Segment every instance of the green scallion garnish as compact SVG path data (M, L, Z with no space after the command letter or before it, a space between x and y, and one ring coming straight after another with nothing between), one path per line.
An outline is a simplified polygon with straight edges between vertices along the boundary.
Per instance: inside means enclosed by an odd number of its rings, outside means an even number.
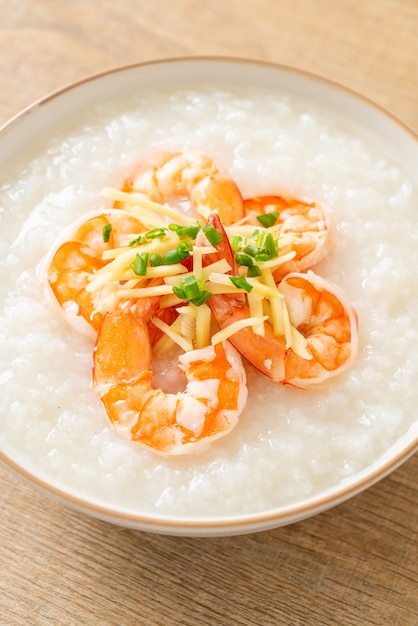
M255 265L248 267L247 274L248 277L256 277L261 276L261 271L258 265Z
M181 239L188 239L195 240L198 233L200 229L200 224L196 223L197 224L184 225L186 226L180 225L176 230L177 235Z
M244 249L244 253L253 257L255 257L260 251L260 247L255 245L249 244Z
M250 255L242 253L237 253L235 257L236 260L238 264L249 267L252 267L254 264L253 258Z
M232 276L228 276L230 280L234 286L240 289L244 289L246 292L250 292L253 288L253 286L247 281L245 277Z
M205 290L200 292L199 296L190 300L195 306L200 306L206 302L211 296L213 294L209 291Z
M154 228L146 233L146 238L150 240L152 239L161 238L165 236L166 234L166 229L164 228Z
M187 299L190 300L199 295L201 291L197 280L195 276L191 275L192 276L185 277L181 282L181 284Z
M149 257L149 253L137 253L134 262L131 263L130 266L136 275L141 276L146 276Z
M164 264L170 265L171 264L175 264L180 262L189 256L190 256L190 250L192 249L192 245L190 247L183 245L189 243L184 241L175 248L169 251L164 255L163 260Z
M151 266L156 267L154 266L159 266L164 264L164 260L162 256L157 253L152 253L149 258L149 262Z
M143 235L139 235L138 237L130 242L128 243L129 247L132 247L146 244L148 242L147 238Z
M205 235L209 242L212 246L215 246L221 242L223 238L221 233L218 232L215 227L211 224L206 224L202 229Z
M280 214L276 211L273 211L257 216L257 219L263 227L268 228L276 224Z
M103 228L103 240L105 243L109 242L111 233L112 231L112 224L108 223Z
M230 239L230 244L232 249L234 253L238 252L241 248L244 242L244 238L242 236L238 235L233 235Z
M190 302L197 306L199 306L207 301L212 294L206 290L204 281L198 281L194 275L183 278L180 282L180 287L173 286L173 293L179 298Z

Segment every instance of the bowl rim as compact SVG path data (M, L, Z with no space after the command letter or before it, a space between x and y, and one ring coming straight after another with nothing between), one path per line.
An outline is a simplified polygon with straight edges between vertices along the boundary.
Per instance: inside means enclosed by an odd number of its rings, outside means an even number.
M254 513L213 517L181 517L177 516L134 513L90 500L67 489L58 487L12 458L0 449L0 463L42 492L75 509L106 521L137 529L165 534L173 534L187 536L211 536L257 532L296 522L329 509L356 495L385 477L412 456L418 449L418 435L383 463L379 459L346 481L306 499L300 500L292 504ZM373 110L415 141L418 149L418 133L378 103L348 87L324 76L293 66L251 58L227 56L198 55L163 58L117 66L72 82L36 100L15 114L0 127L0 141L8 130L18 124L28 115L68 93L93 82L126 72L139 71L143 68L153 66L204 63L227 64L267 68L274 72L292 74L359 102Z
M359 480L355 475L347 480L346 484L335 486L316 495L285 506L254 513L207 518L199 517L160 516L153 514L139 514L112 507L93 501L57 486L26 468L0 450L0 462L21 479L39 491L61 503L81 512L102 520L126 527L161 534L187 536L222 536L258 532L298 522L334 507L361 493L387 476L414 455L418 450L418 437L383 464L379 464L379 458L374 464L374 468L371 472L368 465L362 472L363 476Z

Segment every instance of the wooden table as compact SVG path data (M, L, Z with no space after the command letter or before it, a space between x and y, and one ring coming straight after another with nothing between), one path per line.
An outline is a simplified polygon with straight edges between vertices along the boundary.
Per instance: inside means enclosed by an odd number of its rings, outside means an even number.
M418 624L417 509L418 456L414 457L389 477L357 497L314 518L269 532L232 538L191 539L159 536L120 528L79 514L45 497L3 469L0 473L0 624L48 624L233 625L384 625L393 626ZM365 94L418 131L418 0L199 0L0 0L0 123L40 97L75 80L123 64L167 57L210 54L239 56L279 62L319 73Z

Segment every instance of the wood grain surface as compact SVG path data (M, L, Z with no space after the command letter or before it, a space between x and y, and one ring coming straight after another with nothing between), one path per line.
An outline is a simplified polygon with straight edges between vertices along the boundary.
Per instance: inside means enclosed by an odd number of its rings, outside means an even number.
M263 533L231 538L193 539L158 536L121 528L81 515L44 496L5 469L0 469L0 624L9 625L178 625L362 625L412 626L418 624L417 507L418 459L416 455L390 476L357 497L321 515L290 526ZM120 65L166 57L209 54L246 57L277 62L315 72L357 90L382 105L418 132L418 0L198 0L0 0L0 124L37 99L71 82Z

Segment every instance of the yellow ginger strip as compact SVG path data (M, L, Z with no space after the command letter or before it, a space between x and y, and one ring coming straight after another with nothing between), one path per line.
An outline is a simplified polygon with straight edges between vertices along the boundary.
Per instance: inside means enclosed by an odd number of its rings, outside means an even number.
M203 268L203 275L206 281L207 280L212 272L219 273L227 273L232 269L228 262L224 259L221 259Z
M152 323L169 337L175 343L186 352L193 350L193 346L192 342L184 337L167 324L158 318L155 317L151 319Z
M257 263L261 269L266 268L271 268L273 269L293 259L296 255L296 251L292 251L282 255L269 260Z
M196 317L184 313L179 315L180 321L180 331L182 336L188 339L193 342L195 338L196 334Z
M182 306L180 306L176 307L176 311L180 314L186 315L191 317L196 320L196 307L190 303L189 303Z
M194 245L193 248L193 253L197 252L196 251L201 253L202 255L207 254L212 254L216 252L216 248L215 248L212 246L198 246Z
M249 306L250 317L259 319L260 323L253 326L254 333L261 336L265 335L264 321L260 321L264 318L263 311L263 296L256 293L251 292L247 294Z
M187 273L187 269L181 264L173 264L171 265L164 265L152 267L152 266L147 267L147 273L143 276L138 276L131 268L127 268L119 273L116 279L109 279L109 282L114 281L135 281L139 283L152 278L164 278L167 276L177 276L181 274ZM124 288L128 288L128 284L123 284Z
M196 336L195 340L196 348L201 348L205 347L210 344L211 311L209 306L204 303L198 307L194 307L197 309L196 316Z
M214 283L209 280L206 284L206 289L215 295L232 294L245 294L249 293L246 290L235 287L229 280L230 284L229 285L225 283L226 284Z
M175 343L172 338L168 336L164 331L162 335L155 345L153 349L154 355L158 356L162 355L171 350ZM180 319L178 316L170 326L171 331L178 334L180 329Z
M126 300L161 296L167 295L169 288L165 285L157 285L159 286L132 288L117 288L109 294L102 296L100 291L98 297L96 296L94 300L95 312L103 312L112 310L116 304L122 300Z
M130 268L130 264L135 261L135 257L138 252L142 253L146 252L151 254L157 250L159 254L162 249L163 253L173 248L172 243L164 242L164 247L159 246L157 240L152 240L149 245L147 244L140 247L131 247L127 248L112 261L98 270L96 272L86 288L87 292L92 292L104 286L107 282L117 280L123 280L124 272Z
M291 325L287 308L284 298L281 302L282 310L282 314L284 330L284 334L286 343L286 348L292 348L292 338Z
M247 327L256 326L261 322L267 320L267 316L263 316L263 318L254 318L250 317L234 322L225 328L219 331L212 336L211 341L212 345L223 342L237 332Z
M273 289L261 283L255 278L245 278L252 287L255 293L257 293L262 296L270 299L273 298L279 298L283 297L277 289ZM212 272L209 277L210 282L211 282L230 287L232 284L228 275ZM242 291L241 289L237 288L236 291Z
M270 300L270 306L271 316L270 321L272 325L275 336L282 336L285 334L285 330L283 316L283 306L286 307L283 294L278 293L283 297L280 299L275 298ZM276 284L270 268L262 268L261 280L269 287L277 290Z
M291 326L292 348L294 352L302 358L308 360L312 360L313 356L308 347L306 338L293 326Z
M197 280L201 280L203 276L203 268L202 249L197 246L193 246L193 252L192 250L193 258L193 273Z
M282 310L284 326L284 334L286 342L286 348L292 348L292 350L302 358L309 360L313 358L312 355L308 349L306 338L291 324L288 311L285 300L285 299L280 301L282 306Z
M185 302L174 294L172 292L168 294L163 296L160 301L160 309L164 309L173 307L174 306L180 305Z
M205 281L209 279L210 274L213 272L223 273L227 272L231 270L230 266L224 258L220 260L202 268L202 274ZM166 284L169 284L174 286L178 286L181 279L194 274L194 271L185 273L180 276L167 276L165 279ZM229 282L232 287L232 284L229 280ZM233 291L237 291L234 288Z
M197 321L198 311L200 307L197 307L191 303L188 303L187 305L176 307L176 311L180 314L179 316L181 319L181 333L185 336L194 341L196 340L197 332Z
M107 198L141 207L147 210L155 212L159 215L164 215L176 221L174 222L184 225L188 225L196 222L196 220L168 207L150 200L146 198L141 194L133 192L131 193L121 191L106 187L101 190L100 195Z
M164 355L172 349L174 342L167 334L163 333L162 335L153 348L153 352L154 356L158 357Z

